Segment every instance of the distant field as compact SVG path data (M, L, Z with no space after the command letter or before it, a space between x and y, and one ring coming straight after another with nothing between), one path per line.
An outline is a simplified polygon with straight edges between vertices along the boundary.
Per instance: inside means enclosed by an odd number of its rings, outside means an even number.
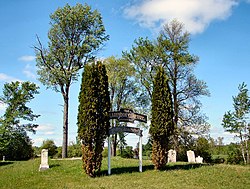
M47 189L78 189L82 188L86 189L90 188L111 189L143 189L147 188L154 189L164 188L179 189L202 189L206 188L213 189L221 189L225 188L232 189L250 189L250 166L224 165L225 164L215 165L195 165L184 163L180 163L168 165L164 171L154 171L151 161L147 160L143 161L144 166L142 174L138 172L138 161L133 159L124 159L116 157L112 159L112 175L107 177L107 159L104 159L102 168L103 168L102 176L98 178L90 178L85 174L81 168L82 164L81 160L50 160L49 162L51 169L41 172L38 171L40 162L40 159L20 162L0 162L0 189L17 189L21 188L30 189L42 188Z

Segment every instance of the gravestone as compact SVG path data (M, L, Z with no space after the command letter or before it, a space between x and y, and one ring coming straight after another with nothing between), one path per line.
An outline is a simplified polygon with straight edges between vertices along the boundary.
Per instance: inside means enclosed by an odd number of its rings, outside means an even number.
M195 163L196 161L195 160L195 156L194 151L190 150L188 152L187 150L187 154L188 162L191 163Z
M1 161L5 161L5 156L3 156L3 160Z
M176 162L176 151L171 149L168 151L168 163L171 162Z
M196 157L195 161L196 159L196 163L203 163L203 158L199 156L197 157Z
M42 149L41 154L41 165L40 163L39 171L43 171L44 170L49 169L48 158L48 149Z

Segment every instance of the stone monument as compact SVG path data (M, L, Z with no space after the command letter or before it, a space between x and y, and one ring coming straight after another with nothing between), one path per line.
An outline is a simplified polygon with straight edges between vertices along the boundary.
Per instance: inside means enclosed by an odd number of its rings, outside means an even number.
M41 154L41 165L40 163L39 171L43 171L44 170L49 169L48 158L48 149L42 149Z
M195 158L197 164L198 163L203 163L203 158L199 156Z
M187 152L187 156L189 164L190 163L195 163L196 162L195 157L194 151L190 150L188 151Z
M168 151L168 164L170 162L174 162L175 164L176 160L176 151L171 149Z

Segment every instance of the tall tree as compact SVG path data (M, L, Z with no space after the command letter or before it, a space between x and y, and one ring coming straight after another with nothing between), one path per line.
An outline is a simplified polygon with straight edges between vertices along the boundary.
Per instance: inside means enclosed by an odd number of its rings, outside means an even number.
M113 56L105 58L104 63L106 67L109 80L109 85L111 105L111 111L117 111L121 108L128 108L135 109L138 111L145 111L142 113L146 113L146 107L148 104L149 99L147 99L145 94L136 80L135 74L135 70L133 66L130 62L123 58L117 58ZM116 157L117 138L117 134L114 134L112 142L112 155ZM112 120L112 127L118 126L121 124L117 121ZM119 139L125 140L123 136ZM122 134L119 135L122 136Z
M168 148L170 137L174 131L173 114L172 99L170 89L168 83L167 76L162 67L160 67L155 78L153 87L152 98L152 117L150 129L150 134L153 141L152 148L152 159L155 169L163 169L167 162L167 158Z
M102 160L102 153L104 145L104 141L107 136L110 125L109 121L110 101L109 93L108 88L108 78L106 74L106 70L104 65L100 63L85 66L82 79L81 90L79 96L78 120L78 135L80 140L82 141L83 165L85 171L89 176L94 177L100 173L101 166Z
M249 127L250 123L249 124L250 103L250 98L248 92L247 86L243 81L243 83L239 85L238 89L239 91L238 95L234 96L233 99L233 103L234 111L229 111L225 113L222 121L222 125L226 131L235 134L235 136L239 138L240 140L242 156L245 164L250 163L248 142L250 137L250 131Z
M5 83L3 90L3 94L0 98L0 102L5 104L7 106L4 115L0 119L0 154L4 154L8 153L10 159L26 159L32 156L32 148L31 141L27 135L27 132L31 132L35 133L35 129L39 126L31 122L35 121L39 116L39 115L34 114L31 108L26 105L34 98L34 95L39 93L38 91L39 87L38 87L33 83L27 82L23 82L15 81L17 82ZM27 122L24 124L21 122ZM11 150L11 153L7 152Z
M83 68L88 61L92 60L95 54L109 37L105 34L105 30L100 13L96 10L92 11L90 6L78 4L75 6L70 7L68 4L62 8L58 8L50 17L51 21L51 28L49 31L48 36L49 40L47 48L44 48L38 37L38 45L33 48L35 48L39 79L44 85L62 94L64 103L63 128L63 135L62 156L63 158L67 157L68 133L68 119L69 93L71 84L78 79L78 71Z
M206 83L196 78L193 72L194 68L198 61L197 57L189 53L188 48L189 42L190 40L189 33L185 32L183 24L175 20L174 20L168 24L166 24L158 37L155 41L150 41L147 37L146 39L140 38L134 42L136 43L129 52L124 52L124 56L135 65L136 70L139 76L140 81L147 91L150 98L152 98L153 80L158 66L162 66L165 70L169 79L169 83L173 101L174 122L177 127L175 140L176 142L175 147L177 147L177 138L180 133L186 131L197 134L205 133L209 130L209 125L207 122L207 117L201 113L201 103L198 97L209 95Z

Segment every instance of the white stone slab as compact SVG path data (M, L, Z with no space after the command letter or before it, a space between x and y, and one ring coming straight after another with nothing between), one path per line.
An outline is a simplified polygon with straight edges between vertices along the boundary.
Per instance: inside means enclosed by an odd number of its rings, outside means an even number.
M190 150L188 152L187 150L187 154L188 162L191 163L195 163L196 161L195 160L195 156L194 151Z
M41 154L41 163L39 168L39 172L40 171L44 170L49 169L48 158L48 149L42 149Z
M176 151L172 149L171 148L168 152L168 163L171 162L176 162Z

